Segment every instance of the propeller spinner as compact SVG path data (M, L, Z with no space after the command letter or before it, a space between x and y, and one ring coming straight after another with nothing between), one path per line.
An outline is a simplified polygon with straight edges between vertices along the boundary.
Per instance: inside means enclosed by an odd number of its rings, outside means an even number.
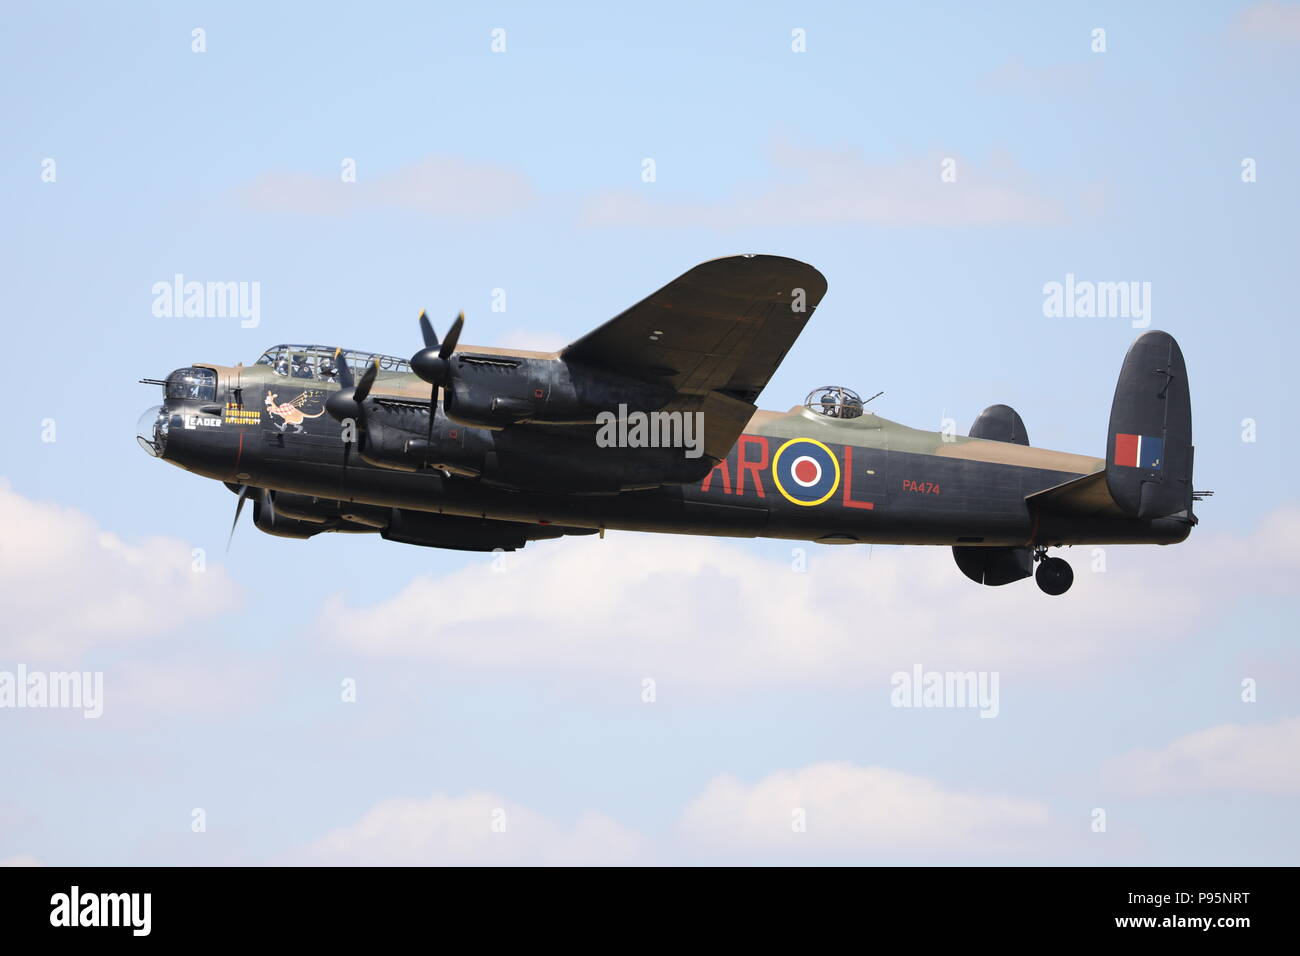
M371 364L363 375L360 382L355 384L351 369L339 349L336 353L336 360L341 388L330 395L325 404L326 409L330 416L341 422L351 418L364 430L364 402L368 396L378 371L377 362Z

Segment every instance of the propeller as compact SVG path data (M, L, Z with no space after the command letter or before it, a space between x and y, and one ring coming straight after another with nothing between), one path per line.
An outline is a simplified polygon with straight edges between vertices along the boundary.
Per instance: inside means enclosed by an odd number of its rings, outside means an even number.
M227 541L226 551L228 555L235 530L237 526L246 500L250 497L250 493L257 493L263 506L271 510L269 516L273 521L274 513L273 496L265 490L248 485L238 485L238 499L234 518Z
M234 519L232 523L226 547L226 552L228 555L234 532L242 512L242 509L251 489L249 485L240 485L238 489L238 499Z
M334 418L341 422L350 418L356 421L364 430L364 402L368 396L378 371L378 362L372 363L363 374L359 383L355 383L349 366L339 349L336 353L336 361L341 388L330 395L325 403L327 412Z
M419 377L431 384L447 388L451 385L453 374L450 359L459 339L465 321L464 312L460 313L452 325L445 340L440 344L426 312L422 311L419 317L419 322L425 347L413 355L410 361L412 368Z
M443 388L444 412L447 402L447 395L453 394L452 385L454 374L451 358L463 328L465 319L463 311L459 313L448 332L445 340L440 343L426 312L422 311L419 317L419 323L425 347L414 354L409 361L413 371L423 380L431 384L428 431L426 437L425 464L427 468L429 450L432 444L432 434L436 410L438 388Z
M339 381L341 387L327 398L325 408L328 414L341 423L351 418L360 434L365 432L365 401L371 391L378 369L377 361L372 363L363 374L359 383L355 383L350 367L340 348L335 351L335 360ZM341 481L347 470L351 443L345 441Z

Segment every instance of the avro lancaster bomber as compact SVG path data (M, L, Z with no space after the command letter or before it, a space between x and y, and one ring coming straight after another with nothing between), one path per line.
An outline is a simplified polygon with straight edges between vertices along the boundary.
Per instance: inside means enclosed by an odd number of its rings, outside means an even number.
M225 485L239 496L234 520L251 497L256 528L280 537L306 539L323 532L374 533L401 543L473 551L516 550L530 541L619 530L740 537L760 536L832 544L876 543L950 546L960 571L977 583L1000 586L1033 575L1044 592L1062 595L1072 584L1072 569L1050 547L1092 544L1170 544L1184 541L1196 521L1193 509L1191 410L1186 368L1179 346L1168 333L1147 330L1132 344L1120 372L1103 457L1033 448L1020 415L1004 404L984 409L965 436L915 429L878 417L847 387L820 387L788 412L758 410L755 402L825 294L826 280L808 264L781 257L749 254L705 262L555 353L461 346L462 314L440 341L426 315L419 316L424 346L407 359L328 346L276 346L250 366L197 363L160 380L165 401L144 414L137 437L147 453Z

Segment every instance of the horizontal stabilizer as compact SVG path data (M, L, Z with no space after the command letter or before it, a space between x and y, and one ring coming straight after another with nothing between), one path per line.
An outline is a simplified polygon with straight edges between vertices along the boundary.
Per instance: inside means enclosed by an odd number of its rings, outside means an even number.
M1028 496L1026 500L1031 507L1066 515L1085 517L1099 516L1104 517L1126 517L1127 514L1111 496L1104 471L1099 471L1092 474L1063 483Z

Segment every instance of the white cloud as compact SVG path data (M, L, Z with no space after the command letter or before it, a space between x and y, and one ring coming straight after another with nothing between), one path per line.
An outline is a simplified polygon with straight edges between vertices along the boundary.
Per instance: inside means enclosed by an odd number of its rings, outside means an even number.
M732 197L715 201L688 201L657 198L653 187L605 193L588 201L581 223L591 226L710 228L852 224L914 226L1051 225L1067 221L1066 209L1060 201L1043 195L1030 176L1007 157L998 154L983 164L955 155L956 180L949 183L941 180L941 164L948 156L941 154L875 162L852 150L821 150L778 142L771 151L778 178Z
M1277 0L1265 0L1244 8L1234 22L1233 29L1239 35L1249 40L1270 45L1287 45L1300 44L1300 4L1275 2Z
M337 598L322 611L317 630L361 655L437 661L439 668L626 678L633 676L717 686L798 682L877 687L887 695L889 674L917 663L941 670L981 669L1068 679L1090 665L1111 667L1128 657L1170 646L1214 622L1243 595L1286 594L1300 566L1300 555L1291 543L1300 535L1300 512L1285 509L1270 516L1253 536L1235 537L1200 530L1178 547L1105 548L1106 572L1092 572L1092 548L1064 549L1076 572L1075 588L1061 599L1044 596L1030 579L1000 588L983 588L960 575L947 548L826 548L791 541L808 552L808 572L796 573L790 560L763 558L750 546L709 538L611 533L604 542L593 537L535 544L523 552L484 559L443 577L419 576L395 596L368 607L345 608Z
M382 865L405 866L452 865L617 865L637 862L645 851L642 837L600 815L584 814L571 826L564 826L488 792L470 792L461 798L437 793L425 799L403 798L382 801L363 815L356 823L330 832L297 854L297 862L324 865Z
M529 206L535 199L533 187L522 173L490 163L478 163L452 156L433 155L398 169L370 177L364 169L359 170L356 183L344 183L341 178L297 173L266 173L240 191L243 201L256 209L291 213L336 215L377 208L403 208L436 217L468 222L509 215Z
M1041 846L1052 827L1048 812L1041 803L1003 796L946 790L930 779L883 768L838 762L773 773L749 787L730 775L714 778L682 812L663 849L693 855L812 851L818 854L873 851L940 852L951 855L977 851L1016 852ZM598 814L585 813L567 827L492 793L474 791L459 797L439 793L426 798L400 798L381 801L353 823L332 831L289 856L290 862L323 865L607 865L651 863L662 856L645 836ZM794 832L794 811L803 810L806 831ZM494 833L493 823L504 820L504 830Z
M18 855L0 859L0 868L7 867L39 867L43 865L36 857L29 855Z
M171 629L187 621L226 611L238 602L237 590L223 568L209 564L203 573L192 570L192 546L172 539L151 538L132 545L99 528L92 519L76 510L25 498L0 478L0 601L7 618L0 632L0 659L19 661L68 660L95 646L125 644Z
M1006 797L947 791L930 779L879 767L861 767L842 762L816 764L796 771L777 771L749 787L730 775L715 778L685 811L680 828L684 837L696 845L729 851L807 850L821 852L856 852L884 850L938 850L955 854L973 850L1024 849L1041 843L1050 820L1043 804ZM799 833L795 828L798 810L807 828Z
M227 648L219 655L213 655L207 647L186 649L148 658L138 655L113 661L104 668L105 706L104 720L113 726L139 727L155 725L161 714L169 719L190 718L226 721L232 714L245 713L271 699L277 677L275 665L252 660Z
M660 199L649 189L604 192L588 198L581 206L579 224L590 226L728 228L752 226L849 223L894 226L1050 225L1068 221L1065 203L1046 194L1027 172L1004 154L994 154L983 162L940 153L874 162L856 151L816 149L778 141L770 151L775 178L731 197L712 201ZM269 171L238 191L243 203L257 209L302 214L341 215L369 209L402 208L453 221L471 222L523 212L538 202L538 194L526 174L502 165L437 154L372 178L360 169L356 182L344 183L339 176ZM956 181L942 181L940 163L950 158L956 162Z
M1300 717L1292 717L1269 724L1223 724L1192 733L1175 740L1162 749L1134 751L1112 762L1105 771L1112 784L1124 791L1144 795L1163 793L1188 793L1221 791L1278 794L1300 794Z
M1091 56L1087 59L1036 66L1031 66L1018 56L1013 56L983 77L980 83L991 92L1029 95L1039 97L1083 94L1094 88L1103 76L1102 57Z

